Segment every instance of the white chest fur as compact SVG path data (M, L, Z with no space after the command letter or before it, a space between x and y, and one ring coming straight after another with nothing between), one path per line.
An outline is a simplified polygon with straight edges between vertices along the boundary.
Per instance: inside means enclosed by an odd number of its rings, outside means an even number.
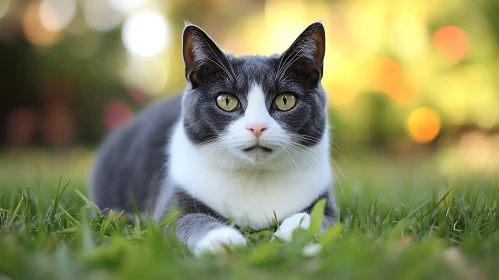
M182 128L178 126L175 130L169 149L170 155L169 168L170 172L169 176L187 192L227 218L232 219L240 226L248 226L256 230L264 228L275 224L274 212L279 222L280 221L302 210L309 205L329 188L332 182L328 150L328 138L326 137L315 147L309 151L309 155L301 154L287 157L272 163L272 168L268 169L252 166L240 166L235 170L231 168L224 168L216 164L208 164L187 138ZM303 157L309 159L304 161Z

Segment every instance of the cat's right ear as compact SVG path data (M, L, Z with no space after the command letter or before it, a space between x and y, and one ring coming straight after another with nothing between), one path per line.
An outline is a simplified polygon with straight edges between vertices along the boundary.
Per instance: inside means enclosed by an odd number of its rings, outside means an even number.
M229 63L225 55L216 44L209 36L209 35L200 28L191 24L186 24L183 33L183 57L185 65L185 78L195 87L203 83L203 79L213 71L217 69L216 65L221 64L217 67L225 67L225 69L230 69L227 67Z

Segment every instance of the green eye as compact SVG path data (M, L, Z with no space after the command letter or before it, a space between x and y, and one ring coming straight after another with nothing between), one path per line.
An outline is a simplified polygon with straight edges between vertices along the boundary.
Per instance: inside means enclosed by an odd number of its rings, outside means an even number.
M225 111L226 111L230 112L235 110L238 107L239 103L238 98L231 94L223 93L217 97L217 103L218 107Z
M274 105L278 110L283 111L288 111L295 107L296 101L296 99L294 95L290 93L282 93L276 97L274 101Z

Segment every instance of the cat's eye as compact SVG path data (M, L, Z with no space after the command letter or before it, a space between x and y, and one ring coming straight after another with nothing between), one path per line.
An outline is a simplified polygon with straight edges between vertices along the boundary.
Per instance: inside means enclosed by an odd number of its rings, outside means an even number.
M230 112L236 110L239 104L239 100L234 95L226 93L223 93L218 96L216 101L219 108L223 109L222 110Z
M280 94L275 98L274 103L275 108L276 108L281 111L288 111L292 109L296 104L296 99L294 95L290 93L283 93L281 94Z

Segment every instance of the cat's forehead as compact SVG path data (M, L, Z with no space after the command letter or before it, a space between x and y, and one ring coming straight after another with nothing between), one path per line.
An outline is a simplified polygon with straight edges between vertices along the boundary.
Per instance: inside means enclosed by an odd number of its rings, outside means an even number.
M227 55L229 62L233 68L239 83L241 83L247 86L254 83L259 84L263 86L269 85L275 81L275 73L277 69L279 61L279 55L267 56L257 56L253 55L241 56L235 57L237 56Z

